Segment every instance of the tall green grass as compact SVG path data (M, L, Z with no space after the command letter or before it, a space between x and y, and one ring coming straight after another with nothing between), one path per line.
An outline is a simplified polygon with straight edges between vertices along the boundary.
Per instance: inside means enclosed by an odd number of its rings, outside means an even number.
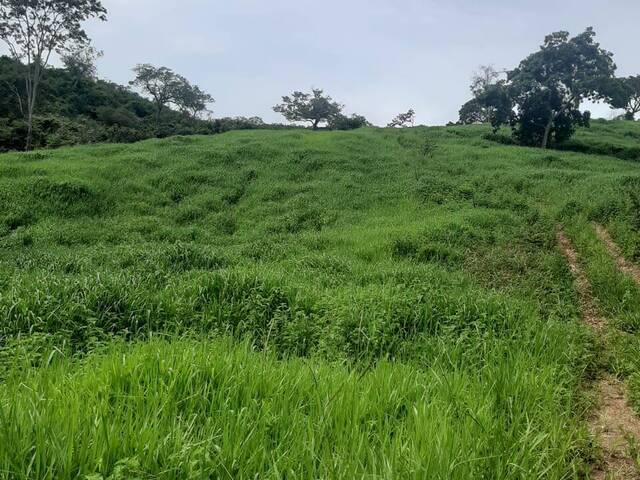
M577 219L571 227L571 231L581 254L581 260L586 267L586 273L593 287L593 293L599 308L610 321L610 326L607 338L609 349L603 363L613 373L627 380L631 401L640 414L640 288L632 278L620 271L615 261L598 238L592 225L582 219Z
M278 360L270 354L256 354L247 344L237 346L227 341L154 341L143 344L125 345L118 343L77 362L55 354L43 360L41 368L13 370L0 389L0 472L11 478L121 478L500 478L562 477L579 466L580 443L565 384L571 377L547 364L531 370L531 352L487 344L490 363L477 369L453 368L450 357L423 369L385 361L373 367L355 370L318 360ZM546 334L551 341L565 340L556 325Z
M582 419L586 406L580 386L598 367L603 352L581 323L571 275L555 243L556 224L574 225L577 240L587 219L620 226L631 243L637 240L630 186L640 177L637 164L607 157L499 145L483 138L485 126L396 130L364 129L352 132L262 131L237 132L211 137L188 137L0 156L0 478L75 478L93 474L111 478L580 478L593 452ZM603 273L601 281L591 274L613 317L633 331L634 299L618 306L620 291L614 272ZM612 139L636 125L613 123ZM586 240L577 242L581 251L598 250Z

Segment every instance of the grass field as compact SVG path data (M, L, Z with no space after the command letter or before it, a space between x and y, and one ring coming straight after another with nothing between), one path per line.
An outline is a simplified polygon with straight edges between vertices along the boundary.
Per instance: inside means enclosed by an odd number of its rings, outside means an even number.
M608 122L577 134L581 152L546 151L503 145L486 140L487 127L365 129L352 132L263 131L237 132L211 137L178 137L129 145L108 145L0 155L0 478L22 479L231 478L431 478L444 479L583 478L599 452L584 423L592 402L583 387L602 368L624 378L640 412L640 288L618 270L592 229L594 220L607 227L629 260L640 262L640 163L631 161L640 136L640 122ZM570 270L554 239L561 224L579 249L600 308L613 320L610 350L582 323ZM595 155L602 145L616 145L616 157Z

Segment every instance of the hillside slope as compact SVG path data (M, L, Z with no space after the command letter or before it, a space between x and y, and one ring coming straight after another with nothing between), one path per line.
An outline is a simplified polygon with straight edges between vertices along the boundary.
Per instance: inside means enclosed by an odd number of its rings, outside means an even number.
M608 260L597 253L590 221L609 227L631 261L640 258L639 164L610 157L504 146L483 139L486 127L367 129L350 132L266 131L234 132L213 137L177 137L128 145L106 145L0 156L0 472L11 472L8 478L73 478L96 473L105 478L362 478L579 478L597 452L584 426L586 403L582 385L605 360L593 335L580 322L571 273L555 242L556 226L563 224L584 254L602 305L618 305L624 290L624 309L610 312L628 332L607 368L631 379L632 392L640 393L636 353L640 344L640 289L607 272ZM637 129L636 123L612 123L613 132Z

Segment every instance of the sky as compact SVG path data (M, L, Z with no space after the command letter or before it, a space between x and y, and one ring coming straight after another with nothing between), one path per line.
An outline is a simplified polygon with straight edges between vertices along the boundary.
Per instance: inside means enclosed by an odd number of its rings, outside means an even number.
M266 121L285 121L271 109L283 96L295 90L321 88L346 107L345 112L362 114L375 124L384 125L395 115L412 108L416 111L418 124L437 125L457 120L459 107L469 99L470 78L480 64L492 64L501 69L513 68L530 53L538 49L548 33L565 29L576 35L590 25L596 29L598 41L615 55L619 75L640 74L640 58L636 33L640 16L640 0L264 0L102 0L108 11L108 23L91 22L87 28L96 48L105 52L98 66L100 76L125 85L132 77L131 70L138 62L170 67L213 95L217 101L212 108L215 116L260 116ZM605 105L589 106L595 116L610 117L611 109Z

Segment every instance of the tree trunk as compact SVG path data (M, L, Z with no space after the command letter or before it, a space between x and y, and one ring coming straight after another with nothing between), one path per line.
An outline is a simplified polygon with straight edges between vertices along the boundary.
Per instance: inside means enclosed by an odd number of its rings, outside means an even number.
M317 132L319 124L319 120L314 120L312 128L315 132L316 130Z
M26 145L25 150L30 151L33 147L33 119L34 115L38 83L34 83L32 87L30 88L27 101L27 132Z
M27 136L25 150L30 151L33 147L33 120L39 86L42 72L39 63L35 63L33 73L28 68L26 80L27 104Z
M159 137L160 131L160 124L161 114L163 109L163 105L158 105L156 109L155 122L155 131L156 137Z
M33 114L31 110L31 108L29 108L29 110L27 118L27 130L26 145L25 150L29 152L32 148L33 138Z
M546 150L548 147L549 140L552 127L553 126L554 114L552 113L549 118L546 127L545 125L545 130L543 138L541 147Z

